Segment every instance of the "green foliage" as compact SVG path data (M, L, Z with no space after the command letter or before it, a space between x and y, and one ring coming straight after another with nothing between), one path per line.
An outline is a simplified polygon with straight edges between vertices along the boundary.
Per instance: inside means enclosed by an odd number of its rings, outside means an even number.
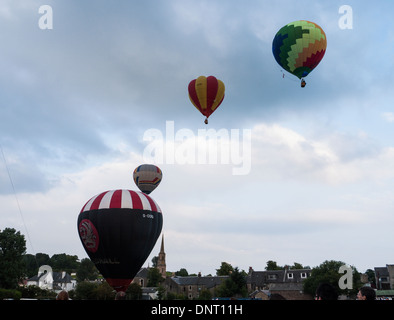
M35 256L36 261L38 266L46 265L50 265L50 258L48 254L42 253L37 253Z
M140 300L142 296L142 290L141 286L135 283L131 283L127 289L126 292L126 299L129 300Z
M236 267L230 275L228 279L227 279L218 287L216 291L216 295L220 297L246 297L247 295L246 277L244 273L239 271L238 267Z
M94 288L93 293L94 300L114 300L115 296L115 292L113 288L106 282L108 281L104 281L100 283Z
M148 277L147 275L148 281L147 286L150 287L156 287L160 285L160 283L164 281L158 269L156 268L150 268L148 271Z
M0 287L0 300L9 299L18 300L22 297L22 293L20 291L12 289L1 289Z
M376 283L375 274L374 270L370 269L367 269L365 273L367 274L368 280L371 283L376 286Z
M25 264L23 257L25 253L26 249L26 242L24 236L12 228L6 228L1 232L0 230L0 288L11 289L16 288L19 280L23 278L26 269Z
M97 282L92 283L94 282L83 281L78 283L75 289L75 299L78 300L96 300L96 291L95 293L96 288L101 284Z
M158 260L158 256L154 256L151 260L153 268L156 268L157 266Z
M55 254L50 258L49 265L52 267L53 271L58 271L56 272L65 271L69 273L75 272L79 265L78 258L76 255L68 255L64 253L60 254Z
M212 299L212 295L210 291L206 289L205 289L201 291L199 295L198 300L210 300Z
M331 261L326 260L321 264L317 267L313 268L310 277L304 280L304 291L309 294L314 295L319 284L324 283L328 283L334 286L337 290L339 294L349 295L353 295L357 292L359 287L361 286L360 275L356 268L353 267L353 290L345 289L343 290L339 288L339 280L344 274L339 273L339 268L346 263L340 261L330 260Z
M36 260L35 256L31 254L25 254L23 257L24 263L26 268L25 271L25 276L28 278L30 278L37 274L37 271L39 267Z
M216 271L217 276L221 276L230 275L230 273L234 271L233 267L229 263L225 262L223 262L222 261L221 266L218 270L217 268Z
M79 282L87 280L94 280L98 278L99 272L92 261L87 258L83 258L85 259L82 259L77 269L76 275L76 279L78 283Z
M286 267L284 266L279 266L276 261L269 260L268 262L267 260L267 266L266 264L265 270L282 270ZM288 265L286 266L290 268L288 269L299 269L310 268L308 267L304 267L302 264L295 262L290 266Z
M17 288L21 292L22 298L41 299L55 299L56 295L57 294L53 291L45 289L41 289L40 287L32 285L30 285L30 286Z
M182 294L177 294L169 292L168 292L166 296L166 300L188 300L188 297L186 295Z
M165 295L165 288L161 285L159 285L157 289L158 293L157 294L157 299L159 300L163 300Z
M268 261L267 262L267 266L266 264L265 270L283 270L283 267L277 265L277 262L270 260Z
M179 271L175 272L175 275L178 276L182 276L184 277L189 275L187 270L185 268L181 268Z

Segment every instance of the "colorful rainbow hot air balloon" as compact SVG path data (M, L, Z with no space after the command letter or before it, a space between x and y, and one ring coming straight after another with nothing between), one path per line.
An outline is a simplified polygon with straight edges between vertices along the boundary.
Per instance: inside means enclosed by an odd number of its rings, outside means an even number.
M161 210L155 201L144 193L129 190L120 189L103 192L93 197L85 204L79 214L77 224L79 236L85 250L89 257L106 280L116 291L125 291L151 252L162 230L163 219Z
M224 83L220 80L213 76L205 77L206 76L201 76L196 79L192 80L189 84L188 88L189 96L191 102L202 114L206 116L205 122L207 125L209 116L217 109L222 102L224 98L225 88Z
M149 194L159 185L162 179L162 172L160 168L154 165L150 164L143 164L134 169L133 175L133 179L138 188L144 193Z
M305 86L305 82L303 78L307 76L320 62L325 55L327 44L326 34L320 26L313 22L303 20L299 20L288 24L280 29L273 40L272 49L275 59L282 68L302 80L301 85L303 87Z

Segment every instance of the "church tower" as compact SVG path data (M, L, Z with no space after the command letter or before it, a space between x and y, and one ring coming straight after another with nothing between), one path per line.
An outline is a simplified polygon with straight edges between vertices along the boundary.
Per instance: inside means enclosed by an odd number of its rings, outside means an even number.
M166 264L164 248L164 235L162 235L162 239L160 252L158 257L157 266L158 269L163 278L166 278Z

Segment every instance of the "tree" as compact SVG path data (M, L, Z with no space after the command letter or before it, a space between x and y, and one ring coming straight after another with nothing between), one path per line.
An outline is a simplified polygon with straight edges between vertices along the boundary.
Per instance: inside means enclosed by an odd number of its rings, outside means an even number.
M26 275L29 279L30 278L36 275L40 266L46 265L50 265L50 258L48 254L40 253L38 253L34 255L30 254L26 254L24 255L24 259L26 266Z
M156 287L160 285L160 283L164 280L161 275L158 269L156 268L150 268L148 271L148 276L147 274L148 281L147 286L150 287Z
M30 254L25 254L23 257L24 263L26 267L26 274L27 278L30 278L37 274L37 271L39 267L37 263L36 258L34 255Z
M267 266L266 264L265 270L281 270L284 268L282 267L277 265L277 262L270 260L268 261L267 262Z
M104 281L94 288L94 299L97 300L114 300L115 296L115 292L113 288L106 282L108 281Z
M68 255L64 253L60 254L54 254L50 259L49 264L55 272L56 271L66 271L67 273L71 273L76 271L79 265L78 261L78 257L75 255Z
M127 299L132 300L141 300L142 294L142 290L141 286L135 283L131 283L127 289L126 291L126 295Z
M216 271L217 276L221 276L230 275L233 270L234 270L230 263L224 262L223 262L222 261L221 266L218 270L217 268Z
M82 259L77 270L76 275L76 279L78 282L88 280L94 280L98 278L99 272L92 261L88 258L83 258L85 259Z
M198 300L212 300L212 296L211 292L207 289L203 289L203 291L202 289L199 295Z
M26 249L26 242L24 236L12 228L6 228L1 232L0 230L0 287L7 289L12 289L16 288L19 280L23 278L26 268L23 257L25 253Z
M185 268L181 268L179 271L175 272L175 275L178 276L182 276L184 277L189 275L187 270Z
M303 265L299 263L295 262L294 262L293 266L290 266L290 269L303 269L306 267L303 267Z
M227 279L220 285L216 291L216 294L220 297L245 297L247 294L246 279L245 272L240 272L237 266L230 275L228 279Z
M303 284L305 293L310 293L308 294L314 295L319 284L324 283L328 283L334 286L337 290L339 294L352 295L357 293L359 287L361 286L360 275L356 268L353 268L353 281L352 285L353 289L343 289L343 290L339 288L339 279L344 275L339 272L339 268L346 263L340 261L330 260L331 261L326 260L319 266L312 269L311 276L304 280Z
M153 268L156 268L157 266L158 260L158 256L154 256L151 260Z
M368 280L373 286L377 286L376 285L375 273L374 270L370 269L367 269L365 273L367 274Z
M95 290L99 285L99 283L95 283L84 281L78 283L75 289L75 299L78 300L95 300L96 298L96 294Z
M43 265L50 265L50 258L48 254L42 253L37 253L35 256L35 258L37 262L38 267L42 266Z
M163 300L165 295L165 288L160 284L157 289L157 299L159 300Z

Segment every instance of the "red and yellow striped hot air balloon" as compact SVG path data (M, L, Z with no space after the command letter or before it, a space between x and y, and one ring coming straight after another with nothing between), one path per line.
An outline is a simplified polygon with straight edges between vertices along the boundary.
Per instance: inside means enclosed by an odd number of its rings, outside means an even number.
M220 80L213 76L201 76L196 79L192 80L189 84L188 88L189 96L190 100L197 109L206 117L205 122L207 125L209 116L217 109L222 102L224 98L225 88L224 83Z

